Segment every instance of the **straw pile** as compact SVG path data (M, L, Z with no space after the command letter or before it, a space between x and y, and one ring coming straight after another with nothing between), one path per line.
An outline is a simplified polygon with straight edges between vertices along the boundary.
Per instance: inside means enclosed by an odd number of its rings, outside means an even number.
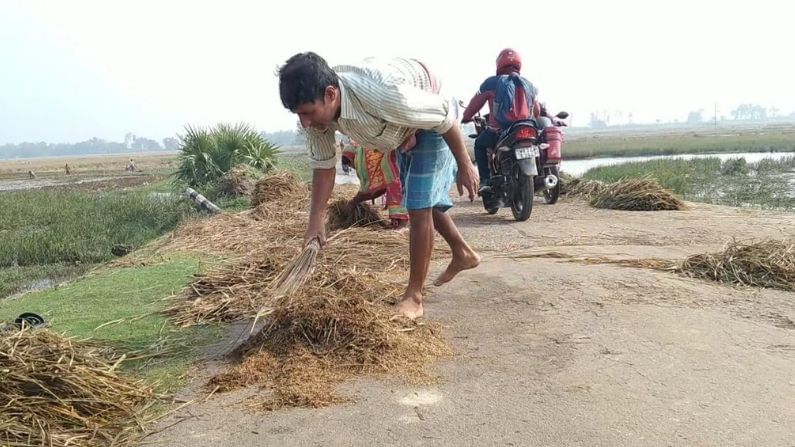
M0 399L2 411L0 415L0 445L12 446L44 445L49 446L130 445L141 431L140 415L154 396L152 389L138 382L134 382L119 375L115 370L124 357L113 360L107 352L97 347L62 337L49 330L27 329L0 331Z
M661 186L656 179L642 178L640 179L625 179L608 185L600 192L594 195L591 200L591 205L597 208L602 208L619 210L642 211L677 210L686 210L685 204L666 189Z
M328 228L333 231L358 226L375 226L385 228L389 226L378 212L365 203L359 203L353 207L350 206L350 200L342 199L338 199L328 206L327 218Z
M232 354L239 362L228 371L212 379L208 385L211 389L228 390L254 384L270 388L272 393L252 404L252 408L272 410L288 406L318 407L348 400L335 393L334 388L341 381L363 374L398 373L402 379L417 382L432 382L432 377L424 368L432 359L451 354L449 349L434 327L420 324L398 317L390 307L400 296L408 261L407 241L405 236L394 232L378 232L364 228L353 228L333 235L326 246L318 252L314 270L309 280L301 287L286 295L274 289L274 274L270 269L262 277L263 287L241 294L249 297L247 317L253 317L252 307L265 310L265 327L242 344ZM220 314L229 314L236 306L225 301Z
M218 185L218 191L221 196L232 197L251 196L254 190L257 180L261 177L261 173L251 166L245 165L237 165L224 174L219 180Z
M339 382L361 374L400 373L400 378L419 383L432 381L432 376L423 368L430 360L451 354L449 349L432 326L418 324L405 319L395 319L383 301L396 296L400 289L383 285L375 275L336 274L329 269L326 286L316 286L311 282L299 296L293 296L275 309L263 330L238 348L232 355L242 360L235 367L211 380L209 387L229 390L241 386L256 384L267 386L274 391L263 400L253 403L254 408L272 410L287 406L318 407L348 400L335 393L334 388Z
M372 227L356 227L329 233L327 243L320 251L303 249L303 236L308 218L307 189L301 187L286 195L261 197L255 210L243 215L215 216L190 224L168 243L169 249L226 253L235 257L234 263L199 277L166 312L175 323L184 326L204 323L249 320L260 314L264 329L254 333L231 355L235 362L228 371L213 378L207 386L222 391L255 384L270 388L273 392L253 403L253 408L270 410L287 406L317 407L347 400L333 392L339 382L358 375L399 372L402 379L427 382L432 379L424 368L432 359L451 354L435 327L396 317L391 305L401 296L408 269L408 237L403 233L378 231ZM297 271L302 281L289 281L294 287L286 292L277 287L279 277ZM336 196L347 204L357 189L341 189ZM272 189L261 187L261 196Z
M263 203L282 202L286 204L293 201L303 200L307 200L307 188L293 172L289 171L275 171L275 172L263 178L256 183L251 202L254 207Z
M690 256L682 263L681 272L689 276L709 279L723 283L781 289L795 292L795 244L790 240L781 241L767 240L749 244L745 244L733 241L726 246L723 252Z
M581 196L588 198L600 193L605 187L604 183L597 180L593 180L581 178L575 178L569 181L563 181L561 184L561 194L566 195L571 197L576 196Z

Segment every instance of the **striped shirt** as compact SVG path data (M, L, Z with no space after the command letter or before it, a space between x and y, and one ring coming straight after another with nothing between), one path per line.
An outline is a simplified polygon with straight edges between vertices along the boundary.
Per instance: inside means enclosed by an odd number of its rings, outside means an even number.
M348 136L362 146L386 152L396 149L411 135L418 130L432 130L440 134L448 131L457 121L458 108L455 100L442 94L436 79L422 64L415 60L395 58L391 59L370 58L357 65L342 65L333 67L340 81L341 109L339 119L324 130L309 128L305 130L307 145L313 168L330 168L335 167L337 147L334 136L336 131Z

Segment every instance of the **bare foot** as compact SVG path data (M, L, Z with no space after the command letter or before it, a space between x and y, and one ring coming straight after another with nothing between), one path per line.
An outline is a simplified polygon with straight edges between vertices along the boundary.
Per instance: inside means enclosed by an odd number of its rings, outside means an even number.
M472 269L478 266L481 260L480 256L472 250L463 256L454 256L447 268L444 272L437 277L433 284L439 286L448 282L451 280L460 272L468 269Z
M411 295L409 296L404 296L402 300L397 303L397 308L401 315L413 320L422 316L424 313L421 294L416 296Z

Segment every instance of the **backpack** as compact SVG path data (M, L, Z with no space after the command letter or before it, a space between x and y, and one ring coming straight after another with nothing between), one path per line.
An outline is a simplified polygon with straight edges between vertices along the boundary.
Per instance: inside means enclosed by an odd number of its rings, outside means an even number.
M517 73L513 73L508 75L499 75L496 84L494 104L494 111L495 119L502 129L506 129L513 123L517 121L532 118L532 111L536 98L537 90L529 81L521 76Z

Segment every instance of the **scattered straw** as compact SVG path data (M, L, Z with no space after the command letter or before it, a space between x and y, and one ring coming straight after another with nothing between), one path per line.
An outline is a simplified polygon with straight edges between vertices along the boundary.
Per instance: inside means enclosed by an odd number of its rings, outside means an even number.
M605 187L604 183L599 181L581 178L575 178L570 180L563 180L561 184L561 194L569 196L581 196L587 198L589 198L601 192Z
M154 255L172 252L194 252L217 255L222 257L237 258L242 257L251 258L262 252L277 252L302 238L307 218L301 220L300 213L295 210L289 211L277 217L265 218L260 212L271 207L262 206L247 214L224 214L192 220L175 230L169 238L163 240L160 246L155 250Z
M711 279L719 282L761 287L774 288L791 291L795 291L795 244L790 240L778 241L773 239L749 244L745 244L733 241L726 246L723 252L690 256L681 264L681 272L692 277Z
M597 208L603 208L620 210L643 211L676 210L686 210L685 204L670 192L659 184L656 179L643 178L641 179L625 179L608 185L591 199L591 205Z
M351 201L344 199L338 199L331 204L328 209L328 226L331 231L335 230L344 229L356 226L376 226L386 228L388 225L378 212L365 203L359 203L352 207L350 205Z
M297 238L281 246L264 245L265 249L249 253L245 263L222 267L218 270L201 275L180 296L186 298L178 300L166 312L176 324L183 326L213 322L221 322L245 320L254 317L258 310L273 305L273 284L278 275L284 271L291 260L299 252L302 239ZM365 228L355 228L332 235L327 246L318 252L317 269L306 287L326 287L335 280L329 277L329 268L358 274L379 273L380 280L391 284L403 279L408 268L408 241L405 235L395 232L378 232ZM224 227L218 226L218 231L223 233ZM249 232L249 238L256 237Z
M122 359L109 357L107 350L65 338L47 330L23 329L18 331L0 331L0 399L3 403L0 419L0 445L17 446L39 445L62 446L131 445L141 432L141 414L153 400L154 394L151 388L123 377L115 370Z
M652 258L640 259L614 259L603 257L580 257L558 252L543 252L539 253L526 253L509 255L503 256L513 259L531 259L536 258L559 259L565 259L565 262L578 263L588 265L610 264L633 268L639 268L668 271L676 271L678 267L678 263L670 260Z
M250 318L263 303L270 302L268 288L286 262L285 251L273 252L273 256L254 260L241 264L224 267L220 270L200 275L181 295L186 299L180 299L164 311L174 324L184 327L199 324L244 320Z
M611 264L625 267L669 271L676 271L678 264L677 262L663 259L650 258L642 259L613 259L602 257L587 257L585 258L577 258L567 261L588 265Z

